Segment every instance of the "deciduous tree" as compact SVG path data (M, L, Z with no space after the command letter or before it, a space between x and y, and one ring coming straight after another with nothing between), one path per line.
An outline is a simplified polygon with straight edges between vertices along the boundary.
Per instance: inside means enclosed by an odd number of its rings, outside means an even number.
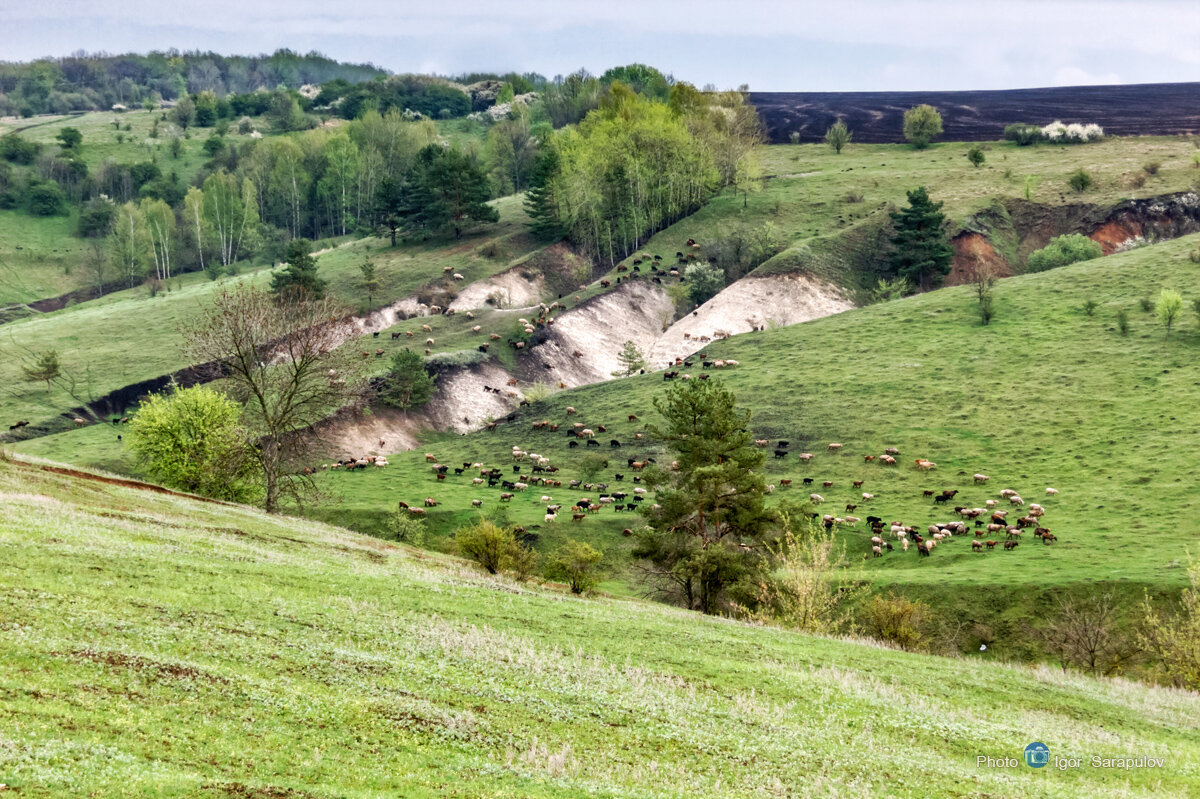
M355 334L345 320L348 311L328 298L281 303L267 290L244 283L219 288L211 305L203 309L196 321L183 329L184 348L193 363L218 363L232 397L245 405L244 424L250 432L263 483L264 506L269 513L277 511L284 496L302 501L310 484L300 467L316 443L311 428L335 411L359 402L365 387L364 362L348 347L339 346Z
M942 118L938 111L932 105L922 104L905 111L903 125L903 136L917 149L925 149L933 139L940 135L943 131Z

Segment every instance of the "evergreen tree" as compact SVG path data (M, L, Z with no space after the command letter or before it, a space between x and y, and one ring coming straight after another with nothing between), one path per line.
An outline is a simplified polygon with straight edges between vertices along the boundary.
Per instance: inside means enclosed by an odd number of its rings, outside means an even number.
M295 239L288 243L285 267L271 274L271 291L279 297L291 299L319 299L324 296L326 284L317 274L318 266L316 258L311 255L311 243L306 239Z
M366 258L359 267L361 277L359 283L360 287L367 293L368 305L368 312L371 312L373 305L373 295L381 289L381 281L377 273L377 268L374 262L370 258Z
M948 243L944 227L945 217L940 210L944 203L931 201L923 186L907 193L910 206L890 215L895 227L895 234L891 241L893 248L890 258L892 266L897 275L926 290L950 271L953 249Z
M409 188L412 212L408 219L412 229L430 232L452 225L456 238L461 236L464 220L470 219L481 222L496 222L500 218L495 208L487 204L490 197L490 188L485 174L466 154L455 148L447 148L434 144L426 147L419 153L409 177Z
M762 450L754 446L753 436L747 429L751 413L736 410L734 395L719 380L678 382L653 403L665 420L664 426L648 425L648 430L672 449L679 469L652 474L648 480L657 485L659 509L647 511L648 526L638 540L633 554L649 562L648 571L661 582L665 594L691 609L714 615L725 608L730 589L741 581L754 581L766 574L769 564L762 546L776 519L764 505L765 479L759 470L765 458Z
M646 367L645 356L633 341L628 340L623 343L622 351L618 355L618 359L621 364L622 368L612 373L613 377L621 377L635 374Z
M404 218L407 208L402 184L397 180L389 176L381 179L376 190L375 199L375 212L382 228L390 236L391 244L395 248L397 241L397 233L404 223Z
M547 239L560 239L566 234L559 222L553 191L553 180L558 175L560 162L557 150L550 143L542 147L536 160L525 196L524 205L531 220L530 229L536 236Z
M435 377L426 373L424 357L406 348L392 356L389 372L384 378L378 393L380 402L404 410L421 407L431 399L436 389Z

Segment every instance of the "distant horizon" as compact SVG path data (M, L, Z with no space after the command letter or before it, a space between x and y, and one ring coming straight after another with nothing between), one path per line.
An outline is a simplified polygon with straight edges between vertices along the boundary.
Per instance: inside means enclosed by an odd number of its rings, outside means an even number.
M117 53L165 50L258 54L285 48L301 53L317 51L342 62L374 64L391 72L448 75L482 71L499 64L519 73L568 74L582 67L598 75L609 67L641 61L700 87L709 84L728 90L742 84L761 92L969 91L1200 82L1200 13L1191 0L1013 0L983 5L937 0L846 0L841 4L744 0L735 7L715 0L616 0L601 6L530 0L518 4L466 1L438 6L406 0L343 0L334 11L318 0L208 0L164 5L145 0L47 0L33 5L2 0L6 24L0 32L0 54L22 63L77 51Z

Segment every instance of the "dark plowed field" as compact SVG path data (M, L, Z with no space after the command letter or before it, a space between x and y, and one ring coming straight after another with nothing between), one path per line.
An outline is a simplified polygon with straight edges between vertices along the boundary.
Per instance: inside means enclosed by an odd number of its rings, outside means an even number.
M1107 86L1065 87L997 91L797 93L752 92L749 97L763 118L772 142L787 142L792 131L799 131L802 141L820 141L828 127L840 116L853 131L854 141L876 143L901 141L903 111L922 102L935 106L943 116L944 132L941 140L956 141L1000 139L1005 125L1017 122L1045 125L1055 120L1100 124L1109 135L1157 135L1200 132L1200 82Z

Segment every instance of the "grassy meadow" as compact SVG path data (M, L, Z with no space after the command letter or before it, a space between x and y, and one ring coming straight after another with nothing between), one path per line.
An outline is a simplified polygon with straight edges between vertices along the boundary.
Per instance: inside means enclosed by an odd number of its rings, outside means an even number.
M0 606L0 781L18 796L441 797L721 797L782 796L1140 797L1193 795L1200 787L1200 698L1189 692L994 662L988 656L950 660L710 618L628 599L573 597L561 591L486 576L465 563L316 523L52 473L26 461L0 461L0 544L8 554ZM1061 757L1156 757L1160 768L1026 768L1022 749L1035 738ZM983 768L979 756L1015 758L1013 768Z

